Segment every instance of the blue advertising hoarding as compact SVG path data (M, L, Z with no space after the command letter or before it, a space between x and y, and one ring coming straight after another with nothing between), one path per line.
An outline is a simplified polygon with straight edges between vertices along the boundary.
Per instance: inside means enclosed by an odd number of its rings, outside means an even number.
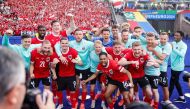
M148 20L175 20L176 19L176 15L174 14L147 14L146 17Z

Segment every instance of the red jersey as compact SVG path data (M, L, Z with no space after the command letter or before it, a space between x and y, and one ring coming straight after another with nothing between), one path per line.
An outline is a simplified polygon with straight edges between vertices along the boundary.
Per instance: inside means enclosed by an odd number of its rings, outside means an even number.
M57 42L59 42L62 36L65 37L67 37L66 32L67 31L62 31L64 32L61 32L59 37L56 37L52 34L47 35L45 38L47 40L49 40L53 49L54 52L55 50L55 48L54 47Z
M121 52L120 54L116 54L113 52L113 48L111 47L106 47L106 50L108 54L112 56L113 60L115 60L117 62L123 57L130 51L130 49L126 49Z
M74 49L70 47L69 48L68 53L64 54L62 52L62 56L66 58L68 60L68 64L67 65L62 63L63 62L59 62L59 76L62 77L68 77L76 75L75 74L75 65L72 61L71 63L71 60L77 58L78 54L78 52Z
M43 42L43 40L38 39L40 38L34 37L36 38L32 38L31 44L39 44Z
M49 65L51 61L52 62L54 55L48 56L50 55L43 55L39 53L38 53L37 49L34 49L31 53L31 62L34 63L34 70L33 72L35 76L35 78L46 78L50 76L50 69Z
M133 52L127 54L126 55L125 57L127 61L138 61L139 62L139 66L137 66L134 64L129 64L128 66L128 70L131 74L133 79L134 78L139 78L144 77L145 74L144 69L146 63L149 58L149 55L147 54L143 56L137 57L139 58L134 57Z
M97 71L101 71L105 74L112 79L120 82L127 81L128 79L128 78L127 74L126 74L121 71L125 68L123 67L118 65L116 61L112 60L108 60L108 63L106 67L103 67L101 63L100 64L99 63L97 67Z

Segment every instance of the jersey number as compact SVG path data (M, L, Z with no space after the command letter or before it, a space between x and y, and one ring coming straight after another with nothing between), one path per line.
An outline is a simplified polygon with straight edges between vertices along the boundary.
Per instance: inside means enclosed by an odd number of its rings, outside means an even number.
M158 85L159 79L155 79L153 80L155 85Z
M45 67L45 61L40 61L40 67Z

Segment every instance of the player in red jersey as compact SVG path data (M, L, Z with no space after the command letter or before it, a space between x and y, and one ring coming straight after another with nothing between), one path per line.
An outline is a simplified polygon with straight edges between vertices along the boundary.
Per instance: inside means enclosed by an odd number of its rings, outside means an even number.
M129 52L130 52L131 49L123 49L122 44L118 41L114 41L113 43L113 47L106 47L106 50L109 55L111 55L111 56L113 59L114 60L117 62Z
M51 22L52 29L52 33L46 36L45 39L49 40L51 43L54 50L54 45L58 42L60 41L61 37L68 37L66 36L72 33L70 32L73 32L76 28L74 21L74 19L75 18L71 17L70 26L71 27L66 30L61 31L63 30L62 29L61 25L59 21L55 20Z
M46 27L42 25L40 25L37 27L38 31L38 32L35 36L35 38L32 38L32 42L30 43L35 44L39 44L43 42L45 38L46 34Z
M50 62L52 62L53 56L53 52L51 47L51 43L47 40L46 40L44 41L43 42L41 48L37 48L32 51L31 54L31 61L30 70L30 74L31 80L32 78L31 85L35 88L36 88L40 85L39 84L41 80L43 84L45 89L50 89ZM55 75L53 78L56 79Z
M123 50L122 44L118 41L114 41L113 43L113 47L106 47L106 50L107 52L112 58L114 60L117 62L129 52L132 50L130 49L128 49L124 48ZM120 94L119 90L118 89L116 96L113 97L113 101L116 101L118 97ZM122 106L124 102L123 97L122 95L121 98L119 102L118 103L119 106Z
M130 52L123 58L117 63L120 65L128 65L127 71L128 69L131 74L133 79L133 81L134 85L136 90L135 90L138 94L138 83L142 89L143 87L143 91L145 95L145 99L144 100L149 103L151 103L151 99L152 95L151 89L149 83L149 82L145 77L145 75L144 68L149 59L149 55L144 53L143 52L140 42L137 41L132 44L132 52ZM133 95L133 91L132 90L131 95Z
M62 56L66 58L67 62L68 63L63 63L58 59L60 58L55 58L53 63L54 65L55 66L58 62L59 66L59 70L57 82L59 92L60 91L66 90L66 88L68 88L70 92L71 101L72 107L72 109L77 108L76 103L77 103L76 99L77 101L76 95L75 97L76 84L75 64L82 65L82 62L79 56L77 51L74 49L70 47L69 46L69 42L67 38L62 38L60 41L61 48L62 54ZM55 68L51 71L55 72ZM61 103L60 105L62 105Z
M102 52L99 54L100 62L98 65L96 73L94 74L86 80L83 81L83 84L87 83L87 82L92 80L93 79L97 77L100 72L100 71L108 76L108 85L106 90L105 95L109 108L112 109L114 108L114 105L111 98L111 95L116 88L119 88L123 95L126 102L127 103L129 103L128 96L129 86L133 86L132 78L130 72L129 72L123 67L118 65L116 61L108 59L107 53L103 52ZM130 80L130 84L129 82Z
M62 29L61 25L59 21L55 20L51 22L52 29L52 33L51 34L46 36L45 39L50 41L51 42L51 46L52 46L54 53L55 51L54 45L58 42L60 41L61 37L67 37L67 35L68 35L76 29L73 17L71 17L71 19L70 28L69 28L66 30L62 31ZM56 100L57 96L58 98L58 103L61 104L62 104L63 101L61 100L63 99L62 96L63 96L62 93L63 92L58 92L57 89L56 82L54 81L52 81L52 91ZM56 69L59 69L57 65Z

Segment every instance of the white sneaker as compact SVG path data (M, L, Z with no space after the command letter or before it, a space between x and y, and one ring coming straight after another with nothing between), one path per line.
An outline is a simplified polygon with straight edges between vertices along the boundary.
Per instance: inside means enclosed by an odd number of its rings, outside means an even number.
M107 108L104 101L102 101L101 106L103 109L107 109Z
M92 100L91 104L91 108L95 108L95 100Z
M57 108L55 109L62 109L63 108L63 104L59 104Z

